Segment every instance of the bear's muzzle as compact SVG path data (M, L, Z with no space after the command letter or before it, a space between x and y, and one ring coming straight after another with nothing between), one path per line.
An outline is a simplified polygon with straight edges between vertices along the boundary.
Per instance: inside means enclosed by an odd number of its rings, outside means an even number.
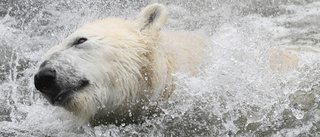
M75 92L83 88L89 84L88 80L81 80L77 82L79 83L75 85L63 86L57 82L57 73L55 69L47 68L42 68L34 77L34 82L36 89L40 91L45 98L53 105L59 105L63 106L64 102Z

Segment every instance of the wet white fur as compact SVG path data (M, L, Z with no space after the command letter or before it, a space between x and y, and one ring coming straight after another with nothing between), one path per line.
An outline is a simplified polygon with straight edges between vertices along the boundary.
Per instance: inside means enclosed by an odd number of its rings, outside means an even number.
M85 24L59 45L51 49L46 56L48 60L52 54L57 52L64 55L76 70L89 80L90 85L73 95L73 101L64 107L78 116L81 120L86 121L94 116L99 111L104 110L103 113L114 111L124 114L126 110L135 111L136 104L144 105L150 101L156 101L162 98L169 97L175 86L171 82L175 79L171 74L177 71L184 71L193 74L197 73L196 65L202 60L205 44L203 40L197 37L188 34L184 32L177 32L161 31L161 28L166 24L167 18L167 12L163 5L158 4L154 4L146 7L139 15L135 21L130 21L114 18L110 18ZM72 45L79 37L85 37L89 39L81 45Z

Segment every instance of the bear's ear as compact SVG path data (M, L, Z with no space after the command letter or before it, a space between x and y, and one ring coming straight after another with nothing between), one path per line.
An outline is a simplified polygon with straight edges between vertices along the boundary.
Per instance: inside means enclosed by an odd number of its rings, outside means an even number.
M137 24L141 32L142 31L150 29L154 31L158 31L162 28L161 27L165 25L167 21L167 16L168 14L164 6L160 4L153 4L148 6L143 10L141 11L136 21Z

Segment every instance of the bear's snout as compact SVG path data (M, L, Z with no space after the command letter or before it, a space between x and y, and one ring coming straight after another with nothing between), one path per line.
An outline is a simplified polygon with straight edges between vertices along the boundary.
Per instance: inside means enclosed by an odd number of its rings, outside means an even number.
M60 74L60 78L56 70L52 68L43 66L42 68L41 66L39 71L38 71L34 77L34 84L37 90L39 90L46 99L53 105L61 105L63 106L70 98L72 94L80 90L88 85L89 85L89 81L84 78L77 78L75 77L67 79L66 77L62 77L61 75L67 75L64 73ZM70 80L75 80L73 81Z
M41 70L34 76L34 82L36 89L40 91L45 97L47 99L48 99L51 104L54 104L54 98L59 94L60 90L61 89L57 86L56 79L56 70L48 68L45 68Z

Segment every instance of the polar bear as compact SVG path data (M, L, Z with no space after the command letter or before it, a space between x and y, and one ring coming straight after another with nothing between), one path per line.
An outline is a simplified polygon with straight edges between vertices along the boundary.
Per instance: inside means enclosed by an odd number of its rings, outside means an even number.
M129 21L116 18L109 18L85 24L69 36L59 45L52 48L48 52L34 77L35 86L52 105L59 106L72 113L81 121L93 123L111 123L134 122L139 121L139 116L151 114L155 110L158 101L169 97L175 87L173 83L174 77L172 73L179 71L188 73L195 76L197 72L197 66L203 59L206 42L202 38L190 35L184 32L173 32L160 30L166 24L167 18L167 12L164 6L160 4L153 4L148 6L140 13L135 21Z

